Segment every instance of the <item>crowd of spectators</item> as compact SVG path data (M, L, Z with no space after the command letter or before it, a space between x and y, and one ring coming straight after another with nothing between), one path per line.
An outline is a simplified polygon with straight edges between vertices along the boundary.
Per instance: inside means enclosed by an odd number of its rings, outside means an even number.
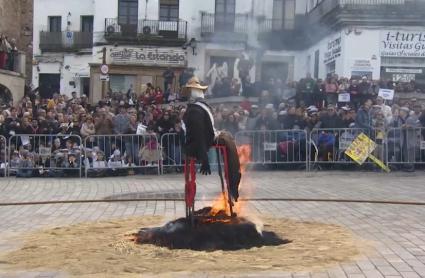
M9 39L6 35L2 34L0 34L0 69L8 70L13 71L15 70L15 64L16 58L18 54L18 49L16 44L16 40L13 38Z
M144 165L157 167L162 159L164 164L169 165L182 160L181 145L183 133L181 123L182 117L185 112L185 104L179 101L179 95L168 88L166 92L147 84L144 94L138 95L130 89L127 93L109 93L95 105L90 104L85 94L78 97L74 91L70 97L55 93L51 99L42 99L36 91L29 93L14 106L3 107L0 116L0 132L10 144L7 151L1 153L2 168L5 167L6 158L10 157L9 163L12 168L20 168L16 172L17 176L50 175L65 175L64 169L85 167L96 169L100 173L108 171L114 174L122 173L118 168ZM378 84L364 79L360 82L350 82L344 78L329 77L323 84L308 76L296 84L280 87L282 83L271 80L263 87L258 101L253 102L250 98L245 98L240 104L230 107L223 104L213 108L216 127L234 134L246 130L302 130L346 128L356 127L368 131L379 129L383 130L393 127L425 127L425 108L413 98L408 101L386 101L378 95L378 88L389 88L388 83ZM351 95L351 101L346 103L338 102L338 94L343 92ZM177 140L156 140L168 133L178 133ZM43 140L30 135L44 134ZM165 152L161 152L159 146L162 142ZM46 172L45 168L58 168ZM413 81L405 86L415 86ZM1 141L2 147L9 144Z

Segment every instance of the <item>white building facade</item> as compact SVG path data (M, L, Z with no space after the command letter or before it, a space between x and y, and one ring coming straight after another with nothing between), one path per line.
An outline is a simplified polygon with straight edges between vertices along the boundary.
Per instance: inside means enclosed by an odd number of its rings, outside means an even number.
M213 85L224 80L243 79L251 82L266 81L271 78L280 79L284 82L300 79L310 72L315 78L325 78L327 74L332 73L347 77L366 75L373 79L387 78L408 80L421 79L425 65L425 48L424 9L418 8L422 0L255 0L102 0L34 0L34 41L33 82L43 96L49 97L53 92L87 94L92 102L98 102L107 91L122 91L133 90L137 93L143 91L147 83L164 88L163 72L170 68L176 73L172 86L177 89L182 81L179 77L186 68L192 68L197 76ZM385 6L386 12L358 17L358 10L378 11ZM410 7L409 20L403 18Z

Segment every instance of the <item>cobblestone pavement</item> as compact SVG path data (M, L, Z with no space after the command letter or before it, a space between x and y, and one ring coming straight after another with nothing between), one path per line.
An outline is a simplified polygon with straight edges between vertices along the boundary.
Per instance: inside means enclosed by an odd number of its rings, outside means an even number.
M147 200L136 202L89 203L65 204L0 206L0 252L16 248L16 243L7 241L8 236L52 226L66 225L89 221L134 216L157 215L172 217L182 216L184 212L184 202L173 200L180 198L183 187L182 176L160 176L117 178L89 179L0 179L0 203L14 202L66 200L87 200L92 199L140 197ZM344 263L320 273L277 273L267 275L271 277L407 277L425 277L425 206L360 203L310 202L288 202L273 200L248 202L250 208L259 214L303 220L311 220L342 225L348 228L361 238L373 242L376 252L353 263ZM333 199L425 202L425 173L388 175L367 173L344 172L307 174L302 172L259 172L250 174L248 179L244 182L244 197L267 198ZM219 191L218 177L199 178L199 197L211 197ZM0 277L67 277L62 273L3 273L0 261ZM264 274L241 274L237 277L264 277ZM202 274L195 274L190 277L212 277ZM165 199L157 202L155 198Z

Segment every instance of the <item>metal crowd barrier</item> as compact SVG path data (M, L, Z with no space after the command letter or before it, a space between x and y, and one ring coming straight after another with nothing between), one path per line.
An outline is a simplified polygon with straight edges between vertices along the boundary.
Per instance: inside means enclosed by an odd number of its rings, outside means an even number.
M414 169L414 166L420 164L425 164L425 128L392 128L387 131L386 135L387 141L387 146L386 159L389 167L406 167L410 169Z
M179 134L173 133L166 133L161 136L161 144L164 156L164 158L161 170L161 174L164 174L164 170L167 169L175 168L176 171L181 171L184 164L184 156L182 148L183 140Z
M74 175L77 171L80 178L82 171L82 140L80 136L74 135L49 135L39 134L37 135L29 134L12 135L9 139L8 164L7 171L9 175L15 175L19 177L48 176L53 177L60 177L70 175Z
M313 129L310 134L309 145L309 171L313 168L320 168L324 165L330 166L331 165L341 165L339 166L357 165L356 162L346 155L345 152L347 149L360 133L364 133L378 145L372 154L385 163L386 140L385 131L381 130L366 130L358 128L336 128L334 129ZM367 160L365 164L374 163Z
M178 173L183 171L185 160L185 155L182 147L183 145L184 139L181 134L171 133L166 133L161 136L161 145L163 152L164 157L161 169L161 174L165 174L167 171L171 171L173 170ZM211 148L208 153L211 170L215 171L218 170L218 166L217 153L215 148ZM223 162L220 163L223 165Z
M86 137L84 142L85 150L85 176L87 177L90 172L97 176L124 175L139 169L155 169L159 176L163 158L161 146L158 141L158 137L154 134L143 135L129 134L125 135L96 135Z
M282 130L264 131L252 130L250 131L241 131L236 134L235 139L237 145L245 145L247 144L251 146L251 164L258 165L305 165L306 171L308 167L307 131L303 130Z
M7 140L4 136L0 135L0 174L4 176L5 178L7 175L8 164L7 145Z
M83 168L86 176L91 173L108 176L114 175L129 174L138 169L154 169L158 174L163 173L165 169L175 168L177 172L182 171L184 164L184 155L182 149L183 138L178 134L167 133L162 135L159 143L157 135L104 135L88 136L84 141L77 135L14 135L7 140L4 136L0 136L0 168L5 176L10 175L16 175L21 177L44 176L63 177L77 172L81 178ZM313 129L309 135L303 130L240 131L235 135L236 145L249 145L251 149L251 164L273 166L284 165L305 166L307 170L317 167L333 165L344 166L357 165L353 160L345 155L345 151L360 133L364 133L378 145L372 154L392 168L406 167L412 169L417 165L425 165L425 128L393 128L385 130L365 130L357 128L347 128L345 129ZM210 156L210 163L213 168L218 163L214 151ZM368 159L365 164L373 164Z

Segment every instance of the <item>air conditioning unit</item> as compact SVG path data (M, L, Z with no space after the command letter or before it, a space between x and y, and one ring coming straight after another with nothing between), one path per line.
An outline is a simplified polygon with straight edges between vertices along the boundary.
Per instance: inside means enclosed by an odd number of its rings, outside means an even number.
M152 31L151 27L149 26L144 26L142 30L144 35L150 35Z
M107 32L108 34L115 33L115 27L113 25L109 25L106 30L107 30Z

